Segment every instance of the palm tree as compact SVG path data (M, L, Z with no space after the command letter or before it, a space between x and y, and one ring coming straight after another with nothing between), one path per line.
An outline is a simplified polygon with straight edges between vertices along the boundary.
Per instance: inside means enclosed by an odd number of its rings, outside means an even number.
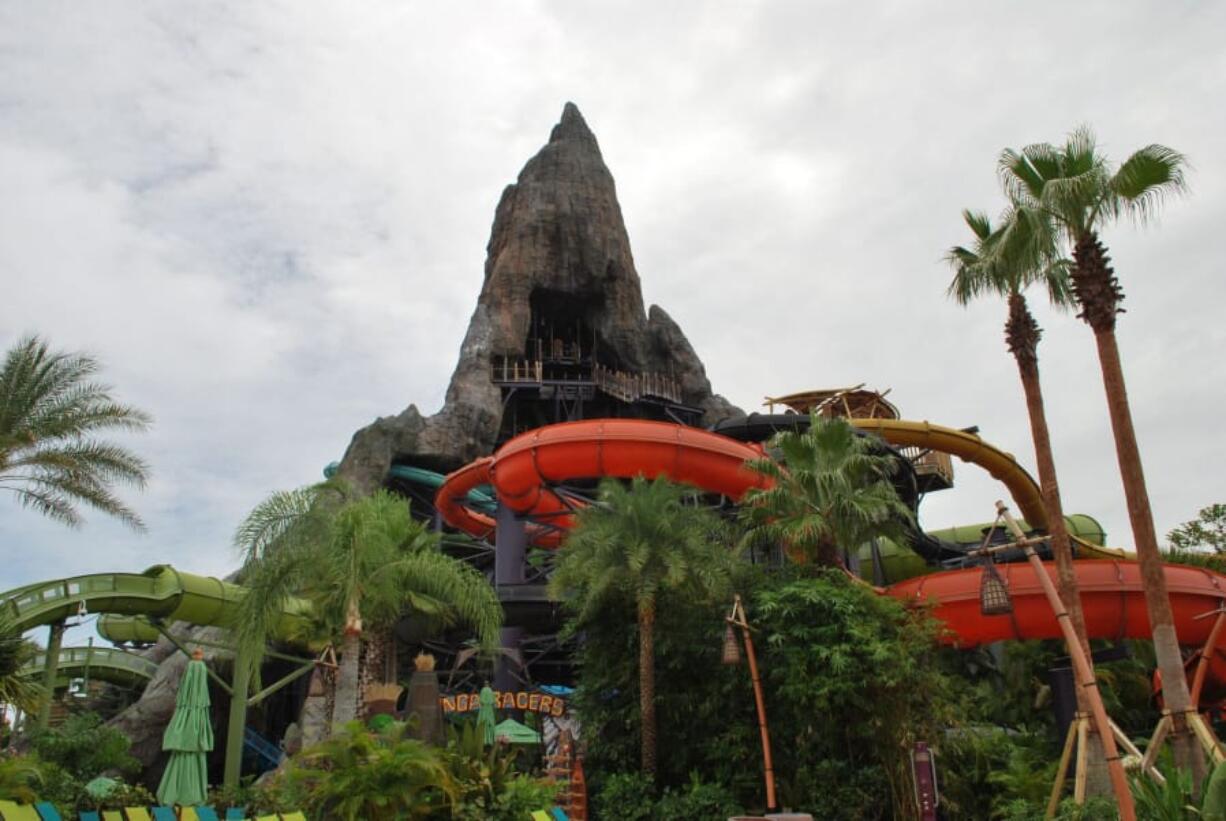
M26 336L7 352L0 374L0 488L15 493L19 502L71 527L79 526L82 520L76 505L83 503L118 518L139 531L145 529L140 517L116 496L111 487L117 483L143 488L150 472L146 463L121 446L93 438L95 433L109 429L142 431L152 422L149 414L113 400L109 386L92 381L100 364L87 354L52 352L38 336Z
M1073 557L1060 495L1040 379L1037 348L1042 332L1028 306L1024 291L1032 283L1044 286L1051 304L1062 309L1073 305L1067 274L1068 261L1060 257L1050 226L1042 222L1036 225L1031 220L1043 220L1041 212L1009 210L1000 227L994 229L986 215L964 211L963 218L975 236L974 248L955 246L946 253L946 261L954 268L954 277L947 291L961 306L982 295L1004 296L1008 306L1005 334L1006 345L1016 362L1026 402L1053 554L1057 567L1060 593L1082 646L1088 657L1089 645L1072 562Z
M639 690L641 729L641 768L644 774L654 779L657 761L654 658L654 628L658 598L665 591L675 591L695 600L713 600L727 594L733 557L723 523L713 511L690 504L691 491L660 477L650 481L640 475L627 485L613 478L600 483L597 503L579 512L577 525L567 539L548 588L554 598L567 597L580 625L592 620L605 606L632 601L636 612L639 636Z
M439 551L439 536L411 517L407 502L383 490L362 498L354 498L350 489L335 479L317 486L273 494L253 510L236 532L235 542L246 555L241 577L247 591L235 620L238 644L250 658L258 658L268 637L274 633L289 599L300 595L312 602L318 615L342 641L332 723L338 727L356 718L360 683L359 660L363 631L390 627L408 609L446 623L462 622L474 628L483 646L495 645L502 618L501 604L486 579L474 568Z
M896 458L882 453L876 440L858 433L844 418L826 419L814 414L806 431L780 431L769 443L779 454L780 461L765 457L748 462L747 467L769 480L769 487L751 489L742 500L742 518L750 528L746 537L749 542L785 545L794 558L830 565L839 563L839 551L851 552L876 536L903 540L908 523L913 521L912 511L899 498L890 478L897 470Z
M1082 318L1094 332L1134 542L1142 573L1155 650L1162 675L1165 704L1177 717L1178 738L1173 739L1177 760L1184 767L1201 761L1195 752L1195 742L1182 726L1181 716L1192 707L1166 587L1161 556L1135 434L1115 332L1116 319L1124 296L1098 232L1123 214L1143 223L1154 217L1165 196L1184 192L1185 157L1168 147L1152 144L1137 151L1116 169L1098 151L1093 133L1084 127L1073 132L1061 147L1041 143L1018 150L1006 149L999 159L999 172L1006 192L1019 209L1033 210L1051 221L1072 248L1071 284Z
M986 215L963 210L963 218L975 237L973 248L955 246L946 253L946 260L955 271L947 293L963 306L983 295L1005 296L1008 308L1005 332L1006 346L1016 361L1026 403L1032 435L1060 594L1086 658L1090 659L1090 649L1073 564L1073 556L1062 505L1041 387L1037 347L1042 332L1029 308L1023 291L1031 284L1043 285L1052 305L1062 309L1070 307L1073 301L1067 274L1068 261L1059 255L1054 233L1041 211L1011 209L1005 213L1001 225L994 229ZM1109 789L1106 761L1100 745L1095 743L1092 764L1096 772L1090 781L1095 788ZM1087 696L1081 687L1076 690L1080 710L1090 713ZM1110 728L1095 728L1100 732L1110 732Z
M23 638L22 631L17 627L14 617L6 610L0 610L0 705L9 705L28 714L36 713L43 699L44 692L35 675L30 673L26 665L39 653L39 648L31 642Z

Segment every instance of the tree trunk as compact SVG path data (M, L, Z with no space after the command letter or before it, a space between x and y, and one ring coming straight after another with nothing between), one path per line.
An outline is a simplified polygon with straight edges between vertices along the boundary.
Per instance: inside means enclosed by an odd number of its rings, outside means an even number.
M1063 511L1041 386L1037 350L1041 332L1022 294L1014 293L1009 296L1009 316L1006 326L1007 343L1016 360L1025 397L1034 446L1042 496L1048 519L1048 529L1052 551L1057 570L1058 590L1082 649L1093 671L1092 657L1074 570L1072 548ZM1110 795L1112 790L1107 763L1098 734L1111 730L1095 726L1088 753L1088 792L1092 795ZM1075 688L1078 710L1089 715L1092 707L1083 687Z
M304 749L316 745L328 736L329 717L327 708L328 695L332 688L325 669L318 667L312 672L307 695L300 712L299 723L302 734L302 744Z
M1015 292L1009 299L1009 318L1006 328L1007 339L1018 366L1029 418L1044 506L1048 515L1048 529L1053 555L1058 573L1058 587L1062 601L1070 615L1074 629L1085 653L1089 656L1090 648L1075 576L1071 543L1063 511L1041 386L1037 352L1037 346L1041 332L1029 310L1023 295Z
M356 719L358 712L358 700L361 688L361 647L362 621L357 601L352 599L348 602L346 623L344 628L333 710L333 729Z
M641 771L650 779L654 780L656 772L656 724L654 668L654 637L655 605L654 600L649 599L639 602L638 611L641 732Z
M1191 770L1198 789L1204 773L1204 759L1198 748L1198 744L1183 718L1192 705L1167 589L1163 566L1126 390L1123 372L1114 330L1095 331L1095 336L1135 548L1140 566L1154 647L1161 676L1164 702L1175 718L1175 730L1170 739L1177 766Z

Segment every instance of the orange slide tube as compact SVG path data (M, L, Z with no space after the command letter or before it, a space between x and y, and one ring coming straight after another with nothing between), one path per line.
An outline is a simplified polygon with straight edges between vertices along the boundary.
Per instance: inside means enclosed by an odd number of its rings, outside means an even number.
M907 603L933 602L933 616L949 627L948 643L967 648L994 641L1061 638L1061 632L1033 569L1026 563L996 565L1008 588L1013 602L1013 613L988 617L981 614L979 596L982 567L936 573L900 582L886 589L888 594ZM1138 562L1119 560L1079 560L1074 563L1088 634L1092 638L1123 638L1150 639L1151 634ZM1226 600L1226 577L1199 567L1167 564L1164 569L1179 643L1199 647L1207 641L1215 620L1202 616L1218 609ZM1217 683L1226 682L1226 660L1214 652L1207 676ZM1043 564L1050 578L1056 578L1054 563Z
M516 513L550 523L555 527L532 526L528 538L540 547L556 548L573 519L572 510L550 486L582 478L663 476L738 500L750 487L765 486L765 479L745 468L746 460L763 456L763 448L700 429L657 421L605 419L556 424L527 432L508 441L492 456L477 460L447 476L436 497L436 508L448 525L478 537L488 537L497 527L494 519L462 504L470 489L491 483L501 502ZM897 583L884 592L908 603L934 602L933 615L949 627L948 641L964 648L1001 640L1062 638L1060 629L1031 566L1025 563L998 565L1013 598L1013 614L985 617L979 611L980 568L941 572ZM1040 527L1047 521L1036 483L1013 458L972 434L927 423L896 420L853 420L853 424L898 446L916 446L950 453L981 466L1006 485L1029 522ZM1095 638L1150 638L1150 629L1137 562L1117 559L1077 560L1075 566L1089 636ZM1180 643L1201 647L1208 638L1214 620L1199 617L1226 604L1226 577L1194 566L1167 565L1165 572ZM1215 682L1226 683L1226 660L1214 652L1207 675ZM1098 547L1096 555L1109 555L1116 552ZM1054 576L1054 566L1046 564L1048 574Z
M764 486L765 480L745 467L746 460L763 456L763 448L703 430L676 424L643 420L602 419L556 424L530 431L508 441L494 455L470 464L447 476L436 497L436 507L447 524L477 537L485 537L496 527L492 518L464 507L462 500L471 488L487 483L492 484L501 503L518 514L533 517L565 529L572 524L571 510L549 486L577 479L666 475L676 482L688 483L707 491L738 499L751 487ZM533 541L542 547L556 547L560 542L561 532L541 530Z

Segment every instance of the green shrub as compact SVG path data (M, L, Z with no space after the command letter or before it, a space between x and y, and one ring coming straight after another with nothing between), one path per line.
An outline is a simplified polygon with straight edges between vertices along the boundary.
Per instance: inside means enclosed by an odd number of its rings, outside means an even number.
M467 821L515 821L525 818L533 811L553 805L557 787L514 770L519 754L517 749L502 744L484 745L482 730L475 721L465 721L458 727L450 729L447 749L443 754L443 760L456 790L456 804L453 818Z
M658 821L672 821L676 819L721 819L732 815L737 809L736 803L729 791L721 786L702 782L696 774L692 774L690 783L684 788L666 788L654 809L654 818Z
M592 805L594 817L598 821L654 821L655 788L651 781L639 773L620 773L606 776L600 784L598 789L592 797Z
M352 722L340 733L318 745L302 752L295 759L287 775L290 788L300 790L309 816L355 821L379 818L427 818L437 811L449 808L457 799L457 789L438 751L417 740L404 736L404 724L398 723L380 732L373 732L358 722Z
M140 770L140 763L128 753L131 741L119 731L103 724L102 720L96 713L86 712L71 715L59 726L34 732L31 737L31 747L41 760L59 767L75 778L86 781L105 773L131 774Z
M0 796L10 799L30 803L39 794L45 782L46 767L36 756L17 756L0 753Z

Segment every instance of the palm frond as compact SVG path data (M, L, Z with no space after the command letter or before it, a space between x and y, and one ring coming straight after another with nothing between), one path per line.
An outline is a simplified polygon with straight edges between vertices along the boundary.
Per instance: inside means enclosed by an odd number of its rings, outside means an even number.
M53 353L38 336L26 336L7 352L0 376L0 486L15 493L20 503L73 527L82 522L75 505L83 502L140 530L144 527L140 518L109 489L115 482L143 488L149 474L148 464L120 446L89 438L93 433L108 429L138 431L146 429L153 419L145 412L112 400L109 387L89 380L100 368L96 360L84 354Z
M1109 186L1112 194L1122 202L1122 208L1141 224L1151 220L1166 197L1170 195L1183 193L1187 190L1184 172L1188 164L1185 155L1165 146L1152 144L1135 152L1124 162L1110 179Z

